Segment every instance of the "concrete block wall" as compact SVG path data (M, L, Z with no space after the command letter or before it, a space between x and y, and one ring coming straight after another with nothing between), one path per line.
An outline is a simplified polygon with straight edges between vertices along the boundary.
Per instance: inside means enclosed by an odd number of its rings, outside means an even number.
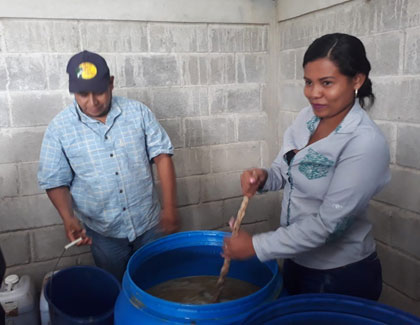
M61 219L43 191L38 188L36 176L39 152L43 134L49 121L73 99L68 92L68 78L65 72L67 62L71 55L84 49L99 52L107 59L111 72L115 77L115 94L140 100L150 107L169 134L176 149L174 159L177 176L179 209L183 230L202 229L226 229L227 220L236 214L241 202L240 173L246 168L262 166L268 156L266 126L268 118L262 94L266 91L269 47L268 41L269 25L260 24L162 23L158 22L31 19L0 19L0 243L8 266L7 273L32 274L39 288L42 275L53 269L66 241ZM245 224L250 231L273 228L279 215L278 196L274 194L258 197L250 202ZM59 267L93 262L88 248L75 248L65 254Z
M354 34L364 42L372 67L373 90L378 100L369 112L372 117L382 129L388 140L391 151L392 180L385 190L376 197L369 210L369 216L374 224L374 232L383 269L384 285L381 301L420 316L420 254L418 242L420 230L420 158L418 142L420 134L420 104L418 100L420 89L420 2L415 0L386 0L376 1L355 0L279 22L277 29L279 51L277 64L279 77L278 88L278 125L280 138L287 126L301 108L308 105L303 95L303 71L302 67L303 55L308 45L316 38L326 33L339 32Z

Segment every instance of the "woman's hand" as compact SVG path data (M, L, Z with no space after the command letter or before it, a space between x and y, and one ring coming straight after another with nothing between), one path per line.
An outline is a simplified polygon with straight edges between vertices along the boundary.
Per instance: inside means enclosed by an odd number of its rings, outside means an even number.
M232 259L248 259L256 254L253 246L252 239L251 235L244 231L240 230L237 234L231 237L224 237L223 256Z
M265 183L267 179L268 175L266 170L258 168L255 168L244 171L241 176L241 186L243 194L249 198L250 198L255 195L256 191L264 186Z

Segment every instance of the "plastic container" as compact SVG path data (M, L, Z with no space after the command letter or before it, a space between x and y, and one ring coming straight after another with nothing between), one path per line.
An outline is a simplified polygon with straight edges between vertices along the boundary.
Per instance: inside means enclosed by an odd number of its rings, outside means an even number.
M6 324L11 325L26 325L30 324L37 325L39 324L39 315L37 305L38 301L36 297L33 283L31 279L27 274L20 277L15 274L13 274L6 277L3 282L0 291L0 302L5 312Z
M111 274L97 267L91 266L75 266L58 271L53 277L49 279L44 289L45 297L48 303L51 324L56 325L84 324L113 325L113 319L114 305L120 291L120 285L116 278Z
M205 275L218 276L224 259L220 256L223 239L227 233L216 231L192 231L174 234L164 237L146 245L139 250L131 257L124 275L122 289L115 306L115 325L149 324L238 324L258 307L277 298L282 288L282 279L276 262L261 263L256 257L245 261L232 261L228 276L252 283L262 288L256 292L243 298L227 302L203 305L182 304L165 300L153 296L144 291L155 285L176 278Z
M420 325L420 319L410 314L386 305L368 300L349 296L333 294L304 294L302 295L290 296L282 298L276 301L261 307L246 319L243 324L251 325L258 324L272 325L276 324L289 325L305 325L309 324L314 325L356 325L354 324L374 325L384 324L391 325Z

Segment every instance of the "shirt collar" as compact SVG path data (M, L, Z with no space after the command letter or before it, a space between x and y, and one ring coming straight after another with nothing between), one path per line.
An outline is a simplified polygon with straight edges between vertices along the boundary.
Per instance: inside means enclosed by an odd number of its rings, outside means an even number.
M334 132L337 133L352 133L356 129L360 122L363 116L363 110L360 105L358 101L356 100L352 108L337 127ZM320 120L320 118L315 115L311 108L311 115L309 120L307 120L306 124L308 131L312 134L315 130Z

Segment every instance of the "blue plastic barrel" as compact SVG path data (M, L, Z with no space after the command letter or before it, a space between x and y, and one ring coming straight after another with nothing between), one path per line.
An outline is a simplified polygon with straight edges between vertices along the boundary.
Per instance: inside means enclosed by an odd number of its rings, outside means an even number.
M50 319L52 325L86 324L109 325L113 325L113 319L114 305L120 291L120 285L116 278L111 274L97 267L91 266L74 266L59 271L48 281L44 289L44 293L49 306Z
M370 325L377 325L381 324L394 325L420 325L420 319L410 314L386 305L376 302L368 300L344 295L332 294L304 294L302 295L290 296L279 299L277 301L264 305L254 312L245 320L243 324L250 325L258 324L271 325L279 324L284 325L305 325L309 324L314 325L353 325L357 324Z
M261 263L256 257L245 261L232 261L228 276L251 283L262 288L251 295L233 301L203 305L182 304L161 299L148 294L146 290L158 284L172 279L191 276L218 276L224 259L220 256L224 237L227 233L216 231L191 231L170 235L148 244L139 250L131 257L124 275L122 289L115 306L115 325L151 324L236 324L242 321L254 310L260 306L277 298L282 288L282 279L276 262Z

